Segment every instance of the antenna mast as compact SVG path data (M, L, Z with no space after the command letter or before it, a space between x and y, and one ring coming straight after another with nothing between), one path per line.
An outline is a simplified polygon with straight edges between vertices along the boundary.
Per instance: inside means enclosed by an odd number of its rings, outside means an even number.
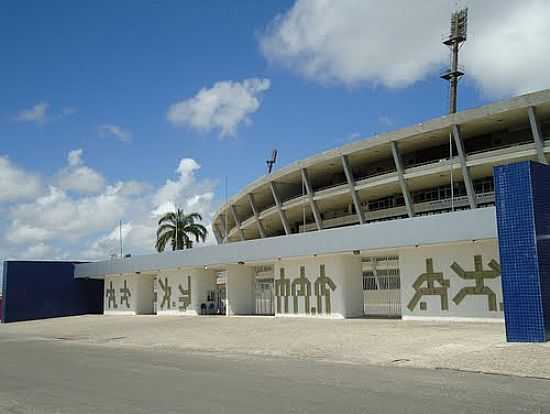
M467 38L468 8L463 8L463 9L456 11L452 14L450 32L448 36L443 42L451 50L450 65L449 67L445 69L441 76L442 79L448 80L450 85L449 94L449 113L451 114L457 112L457 103L458 81L464 74L463 68L458 63L458 56L460 48Z
M277 154L277 149L273 149L271 159L266 161L267 167L267 173L270 174L271 174L273 167L273 166L276 162Z

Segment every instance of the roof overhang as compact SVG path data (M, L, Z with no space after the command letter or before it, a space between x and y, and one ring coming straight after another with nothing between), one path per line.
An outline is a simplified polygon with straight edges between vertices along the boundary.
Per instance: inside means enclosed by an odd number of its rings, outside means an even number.
M372 223L304 233L224 244L199 247L188 250L155 254L91 263L76 264L75 269L75 278L103 278L107 275L117 274L150 273L179 268L220 267L231 264L274 261L285 259L343 253L351 253L358 250L362 252L371 250L394 249L411 246L427 245L466 241L492 239L496 238L496 216L494 207L488 207L451 213Z

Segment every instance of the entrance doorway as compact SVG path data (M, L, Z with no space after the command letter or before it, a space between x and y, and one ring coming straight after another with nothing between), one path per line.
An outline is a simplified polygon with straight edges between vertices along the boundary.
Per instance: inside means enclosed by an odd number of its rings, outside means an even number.
M225 271L217 272L216 279L216 286L214 298L215 313L219 315L226 315L226 307L227 303L226 294L226 285L227 275Z
M256 296L255 315L274 315L273 300L273 279L256 279Z
M401 317L401 300L400 283L399 260L399 256L378 256L376 257L368 257L363 259L363 284L364 306L364 315L369 316L396 317Z
M275 315L274 304L274 273L273 266L269 265L257 266L255 269L255 315Z

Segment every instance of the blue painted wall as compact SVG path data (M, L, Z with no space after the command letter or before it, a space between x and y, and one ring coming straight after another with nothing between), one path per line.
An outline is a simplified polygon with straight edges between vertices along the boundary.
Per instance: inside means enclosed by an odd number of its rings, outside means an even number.
M494 174L495 182L497 221L501 267L501 272L507 339L511 342L542 342L550 339L550 239L550 166L527 161L518 163L495 167Z
M103 312L103 280L74 279L74 262L7 261L3 265L4 270L2 292L3 299L2 308L2 322L11 322L47 318L88 314L99 314Z

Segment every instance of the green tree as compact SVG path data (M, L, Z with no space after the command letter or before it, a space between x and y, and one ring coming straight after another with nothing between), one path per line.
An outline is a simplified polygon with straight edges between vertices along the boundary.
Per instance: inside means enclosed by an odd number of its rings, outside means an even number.
M206 227L197 222L202 220L202 216L198 213L184 214L183 210L178 209L174 212L168 212L159 219L158 223L156 247L158 252L164 251L167 244L170 241L173 250L180 250L193 248L193 242L205 241L207 235L207 231Z

